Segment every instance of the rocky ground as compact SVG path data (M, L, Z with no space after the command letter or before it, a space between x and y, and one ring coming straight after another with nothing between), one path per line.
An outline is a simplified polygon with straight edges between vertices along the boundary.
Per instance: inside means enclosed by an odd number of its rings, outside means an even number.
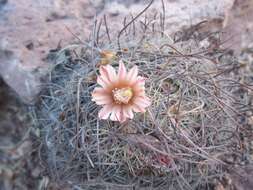
M74 1L68 0L0 0L0 118L0 190L24 189L63 189L62 184L53 184L47 176L40 164L39 156L36 151L39 147L39 143L36 142L36 133L31 126L32 121L28 118L30 113L25 104L33 105L36 101L37 96L41 90L46 74L50 67L50 58L48 54L56 49L67 45L76 41L88 39L93 30L93 26L96 21L93 16L97 15L97 23L103 21L106 14L108 27L111 34L118 32L124 24L123 20L128 14L136 15L147 6L148 1L128 0L130 1L118 0L78 0ZM163 28L168 35L175 36L188 34L190 32L194 33L194 26L201 24L198 30L209 31L218 31L223 30L224 47L233 49L237 55L253 46L253 2L249 0L164 0L165 14L165 27ZM152 14L155 10L162 14L162 1L155 1L146 14ZM227 181L231 182L232 178L238 184L237 189L243 186L238 178L233 177ZM221 190L226 189L226 185L218 183L216 189ZM211 41L207 41L206 44L210 45ZM70 188L64 186L65 190ZM242 189L247 189L247 185ZM157 18L161 15L157 14Z

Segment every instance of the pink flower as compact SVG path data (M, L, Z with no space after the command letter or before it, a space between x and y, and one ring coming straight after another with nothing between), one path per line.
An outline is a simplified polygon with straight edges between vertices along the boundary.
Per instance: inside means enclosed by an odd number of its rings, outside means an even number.
M97 79L97 83L102 87L96 87L92 93L92 101L95 101L97 105L103 106L103 108L99 111L98 115L100 119L106 119L110 118L110 120L115 121L124 122L128 118L132 119L134 116L133 112L145 112L147 107L150 106L151 102L149 98L145 94L145 81L143 77L138 76L138 69L136 65L127 72L124 63L120 60L119 65L118 75L114 68L110 65L100 66L100 75Z

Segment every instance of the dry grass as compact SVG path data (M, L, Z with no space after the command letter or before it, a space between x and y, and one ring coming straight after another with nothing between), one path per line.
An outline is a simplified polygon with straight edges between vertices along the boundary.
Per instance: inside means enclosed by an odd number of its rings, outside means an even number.
M213 48L205 48L201 44L209 34L199 34L193 38L189 36L183 40L178 38L176 42L159 30L159 24L155 25L146 18L138 29L135 18L121 33L118 39L113 41L106 28L96 27L90 41L66 47L60 51L50 76L50 83L44 85L49 93L41 96L41 103L37 112L37 121L41 134L42 140L41 157L52 179L70 184L76 189L127 189L140 188L201 189L207 189L212 187L214 180L221 179L229 168L236 164L251 162L249 147L245 147L245 138L252 138L252 129L247 123L248 118L252 115L252 96L252 82L246 74L240 75L240 69L244 66L228 52L217 47ZM95 103L91 102L91 93L96 85L96 76L98 72L98 64L100 60L100 51L106 49L117 53L117 59L113 60L112 65L117 68L119 59L123 60L130 69L134 64L139 66L140 75L147 77L146 89L149 96L152 100L152 105L145 114L136 114L134 119L122 124L115 122L98 120L97 116L99 108ZM108 37L112 43L106 41L104 37ZM101 43L96 43L101 36ZM213 34L212 37L216 38L218 34Z

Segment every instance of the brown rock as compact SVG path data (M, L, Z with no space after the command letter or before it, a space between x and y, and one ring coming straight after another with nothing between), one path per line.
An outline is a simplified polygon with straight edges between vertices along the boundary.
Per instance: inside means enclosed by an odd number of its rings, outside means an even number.
M242 50L253 47L253 1L251 0L235 0L233 6L226 12L226 16L223 24L224 28L224 32L223 41L228 41L225 43L225 47L226 47L234 49L235 53L239 54Z
M22 63L20 59L12 52L7 50L3 51L4 50L0 50L0 74L8 85L12 87L16 92L22 98L25 103L31 103L35 101L35 96L39 93L40 89L40 85L39 87L40 82L38 78L31 72L22 68Z
M36 71L44 71L47 67L45 60L50 49L55 49L60 42L65 45L75 41L75 37L65 28L67 27L82 38L87 38L92 21L84 18L88 17L92 17L93 9L88 3L88 1L64 1L58 0L54 1L50 0L46 1L30 0L9 0L0 13L4 16L0 16L0 74L7 84L15 90L26 103L33 103L40 90L40 79L44 72L42 73ZM79 20L80 18L84 20Z
M172 0L164 0L165 14L165 29L166 33L170 35L179 30L183 28L188 28L193 25L197 24L203 21L207 21L215 19L223 19L227 10L232 6L233 0L222 0L224 1L216 0L179 0L181 1L176 0L170 1ZM145 8L150 1L139 1L143 3L136 3L136 1L122 1L118 0L111 3L107 3L105 6L104 12L112 16L116 15L122 19L126 16L130 14L130 13L135 16ZM155 12L159 12L158 13L156 18L158 22L160 18L160 13L162 13L162 6L161 1L154 1L150 8L146 11L147 15L154 15Z
M232 183L235 188L235 190L252 190L253 188L253 166L251 165L250 165L243 167L239 167L230 171L230 177L232 181Z

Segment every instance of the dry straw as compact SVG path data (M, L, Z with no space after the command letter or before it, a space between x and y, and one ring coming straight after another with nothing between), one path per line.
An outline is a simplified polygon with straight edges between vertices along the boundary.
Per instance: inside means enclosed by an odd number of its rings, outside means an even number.
M236 74L241 68L240 63L227 51L217 48L212 49L201 46L202 42L211 36L216 38L218 34L202 34L196 33L175 40L163 33L164 25L163 15L160 20L155 18L140 20L133 18L120 32L117 39L113 41L107 26L95 24L93 33L90 41L68 46L58 52L56 63L50 75L50 82L45 86L48 93L42 94L40 104L37 110L37 121L41 134L41 157L49 175L56 181L72 185L74 189L143 189L202 189L211 188L215 179L221 180L229 167L242 162L250 162L248 148L243 146L245 135L249 132L245 122L247 118L246 112L250 109L249 104L250 99L248 94L252 91L252 86L243 83ZM117 122L98 120L98 110L101 108L91 101L91 93L95 87L99 64L101 64L101 54L104 50L113 52L117 56L107 62L117 69L118 62L121 58L128 68L137 65L141 75L147 78L146 85L146 92L152 100L152 105L145 114L136 114L134 119L121 124Z

